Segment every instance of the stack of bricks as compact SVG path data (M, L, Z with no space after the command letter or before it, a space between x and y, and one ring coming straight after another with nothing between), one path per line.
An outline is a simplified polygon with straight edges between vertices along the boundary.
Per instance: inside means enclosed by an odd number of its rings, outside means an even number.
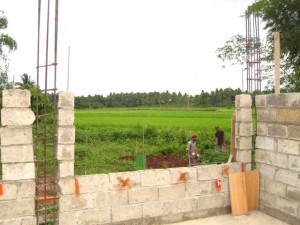
M35 115L30 108L30 92L26 90L3 90L3 107L1 111L1 122L3 127L1 130L1 158L3 179L2 183L3 189L3 193L0 197L0 223L3 224L17 225L22 224L30 225L36 224L35 211L35 204L34 200L35 194L35 170L33 153L32 126L35 119Z
M244 95L240 95L236 96L235 102L236 112L236 123L235 132L236 139L235 144L236 142L237 158L237 162L240 162L245 164L245 169L248 171L252 169L251 165L252 159L252 152L253 148L252 143L253 131L252 110L251 105L252 107L252 100L250 95L242 94Z
M284 220L290 224L300 224L300 93L290 93L292 94L264 95L256 96L257 116L256 161L257 168L260 172L261 177L260 190L260 210L281 220Z

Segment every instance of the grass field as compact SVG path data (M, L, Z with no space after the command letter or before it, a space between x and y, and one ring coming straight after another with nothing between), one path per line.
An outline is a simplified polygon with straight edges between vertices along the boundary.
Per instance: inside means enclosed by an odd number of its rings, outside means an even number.
M229 146L231 123L231 119L234 109L217 108L177 109L172 108L168 109L155 108L147 109L124 109L108 109L86 110L75 110L76 139L75 156L75 170L76 174L102 173L127 171L134 170L133 161L119 160L119 156L134 156L138 152L143 152L147 155L180 155L186 158L186 144L192 134L195 133L199 135L199 139L197 143L198 148L203 156L202 161L205 163L222 162L227 161L229 152L222 154L214 150L214 126L217 124L223 129L227 138L228 150Z

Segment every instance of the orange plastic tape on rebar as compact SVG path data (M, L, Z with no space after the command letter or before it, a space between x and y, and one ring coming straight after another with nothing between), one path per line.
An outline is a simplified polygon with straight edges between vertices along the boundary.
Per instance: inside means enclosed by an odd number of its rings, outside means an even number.
M4 195L3 184L0 184L0 196L3 196Z
M45 196L41 197L36 197L35 200L38 201L46 201L55 200L60 198L60 196L48 196L44 197Z
M76 177L75 180L75 193L78 198L80 195L80 188L79 181Z

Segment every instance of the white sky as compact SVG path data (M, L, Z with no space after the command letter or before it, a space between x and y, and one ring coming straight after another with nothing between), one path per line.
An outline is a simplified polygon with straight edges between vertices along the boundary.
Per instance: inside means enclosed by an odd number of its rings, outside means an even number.
M241 17L246 9L254 0L59 0L59 8L58 55L57 80L58 91L67 91L68 65L68 49L70 45L69 91L74 92L75 96L93 94L107 95L112 92L118 93L163 91L187 93L192 95L200 94L202 90L211 92L218 88L242 88L242 67L228 65L222 69L222 62L217 59L216 49L223 46L226 41L236 34L245 34L245 19ZM18 42L18 50L10 54L10 64L9 79L19 81L22 74L27 73L36 80L37 50L37 12L38 0L0 0L0 10L3 10L9 22L8 27L4 32L8 34ZM45 29L44 21L41 28ZM53 47L48 51L53 52ZM42 0L43 4L48 1ZM50 17L53 24L54 19Z

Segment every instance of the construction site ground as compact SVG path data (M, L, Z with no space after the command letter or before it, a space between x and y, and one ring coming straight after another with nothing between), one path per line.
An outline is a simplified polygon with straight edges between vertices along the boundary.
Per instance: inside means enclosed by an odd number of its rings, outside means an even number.
M186 221L177 223L169 224L167 225L288 225L288 224L275 218L258 211L250 211L248 215L232 216L231 214L227 214L218 216L205 218L201 219Z

